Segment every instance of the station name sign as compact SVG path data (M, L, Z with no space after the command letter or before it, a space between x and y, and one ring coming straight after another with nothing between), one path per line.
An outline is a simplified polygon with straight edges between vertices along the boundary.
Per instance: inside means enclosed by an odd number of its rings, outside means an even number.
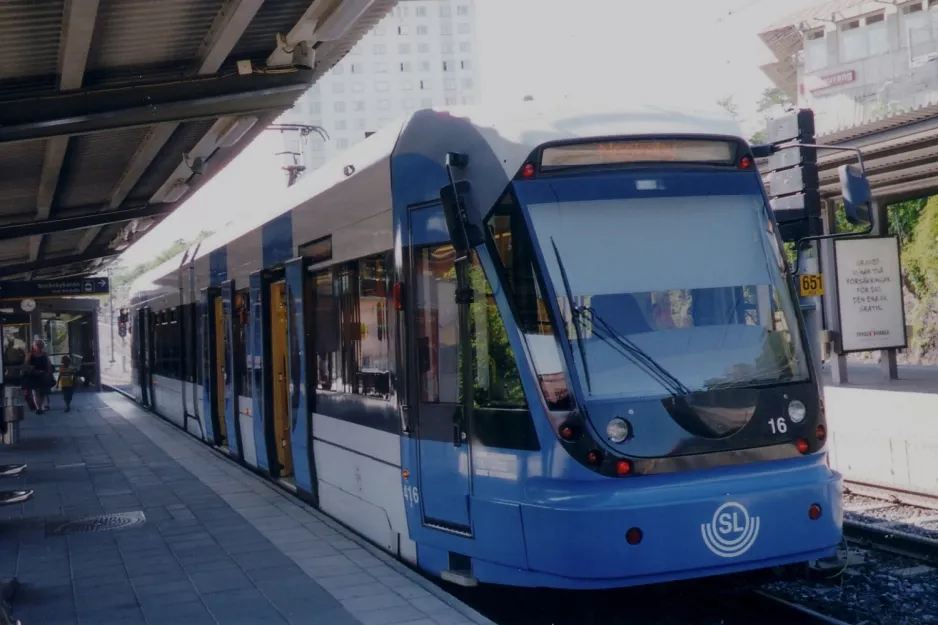
M46 281L0 281L0 299L17 299L68 296L74 296L105 295L109 293L109 278L84 278L82 279L50 280Z

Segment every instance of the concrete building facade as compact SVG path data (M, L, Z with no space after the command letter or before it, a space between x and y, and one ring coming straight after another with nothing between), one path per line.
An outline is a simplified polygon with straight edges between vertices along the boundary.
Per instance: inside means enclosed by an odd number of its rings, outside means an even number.
M761 68L770 79L800 106L814 109L819 133L835 132L890 115L938 103L938 0L874 2L867 0L833 0L793 15L763 31L760 36L776 57L776 61Z
M401 0L398 5L335 66L297 102L296 106L280 120L284 123L309 124L323 127L330 137L324 142L315 132L303 140L295 133L284 133L286 153L296 153L302 150L307 172L312 171L396 118L419 109L436 106L478 103L477 41L474 0Z

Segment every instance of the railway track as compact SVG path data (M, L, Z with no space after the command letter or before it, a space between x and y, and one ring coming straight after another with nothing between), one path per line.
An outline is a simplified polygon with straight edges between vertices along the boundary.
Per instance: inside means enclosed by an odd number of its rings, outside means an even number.
M912 492L858 482L848 481L845 486L844 505L845 512L844 533L848 541L874 549L879 549L934 565L938 565L938 496Z
M605 591L589 591L486 587L466 589L443 585L445 589L499 625L663 625L856 625L824 614L766 590L746 590L737 586L738 582L728 578L709 579Z

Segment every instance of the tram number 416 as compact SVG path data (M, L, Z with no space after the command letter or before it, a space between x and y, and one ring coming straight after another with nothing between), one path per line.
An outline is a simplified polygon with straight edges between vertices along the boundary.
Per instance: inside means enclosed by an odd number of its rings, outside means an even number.
M419 492L417 487L405 484L403 488L404 488L404 497L408 504L412 506L419 504Z
M822 296L824 293L824 287L823 276L820 274L804 274L799 276L800 295L803 297L807 297Z

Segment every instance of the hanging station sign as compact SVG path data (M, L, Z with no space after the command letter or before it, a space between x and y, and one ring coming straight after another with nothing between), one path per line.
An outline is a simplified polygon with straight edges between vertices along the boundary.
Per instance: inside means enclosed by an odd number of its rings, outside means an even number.
M844 353L899 348L906 348L907 340L901 280L901 268L899 254L899 242L896 236L835 239L834 244L840 323L839 352Z
M38 281L0 281L0 299L17 299L51 297L91 295L107 295L109 291L109 278L84 278L82 279L73 279Z

